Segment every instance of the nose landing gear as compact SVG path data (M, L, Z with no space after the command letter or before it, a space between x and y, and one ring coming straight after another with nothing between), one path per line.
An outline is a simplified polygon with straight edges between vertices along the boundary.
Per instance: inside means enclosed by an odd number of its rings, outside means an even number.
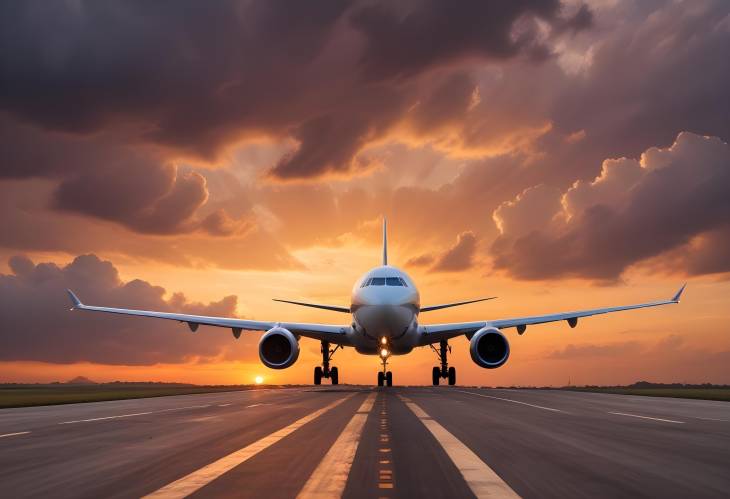
M391 387L392 385L392 372L387 370L387 357L381 357L382 365L382 371L378 372L378 387L386 386Z
M338 344L335 348L330 350L330 343L327 341L321 341L322 362L322 366L318 366L314 368L314 385L320 385L322 378L327 378L331 379L331 385L338 385L339 379L338 372L338 368L334 366L330 368L329 363L333 355L341 346Z
M456 371L454 367L448 367L447 354L451 352L451 348L448 344L447 340L441 340L439 351L432 345L430 345L432 350L436 353L441 365L440 367L437 366L433 367L432 374L432 384L435 386L439 385L440 378L448 379L448 385L455 385L456 381Z

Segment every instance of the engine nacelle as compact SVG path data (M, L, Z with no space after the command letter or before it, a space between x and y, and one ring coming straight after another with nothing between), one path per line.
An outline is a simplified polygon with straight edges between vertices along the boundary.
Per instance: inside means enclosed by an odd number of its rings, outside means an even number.
M491 369L502 366L508 360L510 351L508 339L496 328L492 327L485 327L476 332L471 338L470 343L470 353L474 362L481 367Z
M279 327L274 327L265 333L261 338L259 344L259 354L261 362L266 366L273 369L283 369L289 367L297 360L300 350L298 340L289 330Z

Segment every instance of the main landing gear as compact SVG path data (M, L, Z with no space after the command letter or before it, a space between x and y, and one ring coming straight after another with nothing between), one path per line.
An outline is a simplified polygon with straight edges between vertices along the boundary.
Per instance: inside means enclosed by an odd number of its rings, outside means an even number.
M322 362L322 366L318 366L314 368L314 385L320 385L322 378L331 378L331 385L338 385L339 380L338 377L338 368L334 366L330 368L329 363L333 355L340 347L338 344L334 349L330 350L330 343L327 341L321 341Z
M432 382L434 386L439 385L440 378L448 378L448 385L455 385L456 381L456 371L454 367L448 367L447 354L451 352L451 348L448 344L447 340L441 340L439 351L431 345L432 350L436 353L441 365L440 367L434 365L432 372Z

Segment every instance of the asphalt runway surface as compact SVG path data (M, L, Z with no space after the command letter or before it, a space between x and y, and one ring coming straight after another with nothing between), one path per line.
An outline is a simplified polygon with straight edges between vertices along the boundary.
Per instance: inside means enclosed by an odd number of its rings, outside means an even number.
M388 387L325 387L246 391L0 410L0 496L5 497L284 497L591 497L728 497L730 493L730 403L722 402L556 391L479 389L467 387Z

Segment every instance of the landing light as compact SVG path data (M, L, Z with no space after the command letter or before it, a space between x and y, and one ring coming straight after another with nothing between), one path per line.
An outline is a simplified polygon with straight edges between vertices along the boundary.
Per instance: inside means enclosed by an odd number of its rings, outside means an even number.
M387 343L387 339L386 337L382 337L381 339L381 343L382 345L386 345Z
M382 357L384 358L388 356L388 350L384 348L380 351L381 358Z

